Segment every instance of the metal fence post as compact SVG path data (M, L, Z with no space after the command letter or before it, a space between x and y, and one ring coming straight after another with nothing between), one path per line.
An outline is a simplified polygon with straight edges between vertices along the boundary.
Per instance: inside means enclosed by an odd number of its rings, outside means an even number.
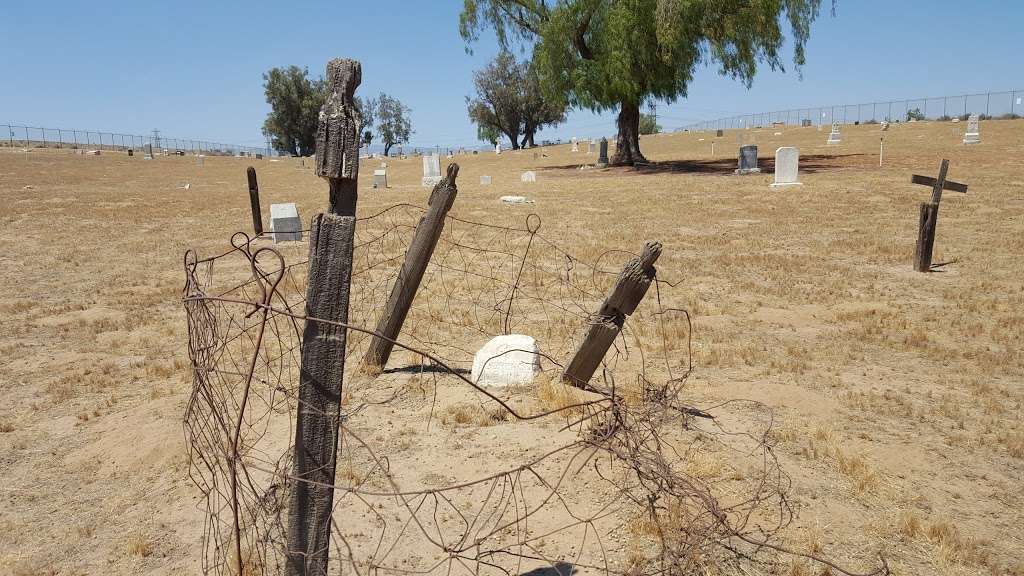
M987 93L986 104L986 112L985 114L987 117L990 116L990 102L991 92Z

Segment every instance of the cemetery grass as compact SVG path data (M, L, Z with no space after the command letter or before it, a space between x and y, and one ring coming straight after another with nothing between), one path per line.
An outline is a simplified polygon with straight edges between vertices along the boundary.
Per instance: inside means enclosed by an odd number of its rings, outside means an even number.
M879 126L843 126L843 144L826 147L827 130L792 128L745 131L760 147L762 175L734 176L737 131L727 131L709 155L713 133L646 136L642 145L651 167L578 170L596 159L567 145L517 153L460 155L459 194L451 214L469 220L517 225L532 211L543 218L541 233L582 260L593 261L613 249L637 251L648 238L664 243L658 276L676 283L693 318L694 372L687 386L688 400L701 407L732 398L755 399L775 409L774 449L792 480L791 499L799 514L784 543L866 571L881 552L897 574L1024 574L1019 525L1024 518L1024 273L1024 121L985 121L980 145L963 147L952 123L897 124L886 133L885 166L878 168ZM250 229L245 166L257 166L263 204L295 201L305 223L326 205L326 187L300 159L258 160L160 157L150 162L108 151L96 158L62 150L0 150L0 233L3 237L0 354L0 574L197 574L203 529L202 500L189 481L182 418L190 384L182 296L182 252L192 246L205 256L223 252L233 231ZM449 435L450 462L434 462L443 470L470 453L479 472L505 465L487 449L497 430L506 427L525 443L544 436L529 423L514 423L442 388L432 417ZM950 179L970 185L968 195L947 192L942 201L934 261L947 264L926 275L911 269L919 206L930 192L909 182L912 173L934 176L942 157L951 160ZM370 189L376 161L364 161L360 173L360 215L401 202L425 204L428 191L420 186L421 160L389 159L387 191ZM802 187L770 189L772 152L788 144L800 148ZM382 428L394 450L417 454L420 420L387 422ZM800 559L782 559L778 573L819 574L820 568ZM571 403L545 381L536 400L543 405ZM306 243L281 245L288 260L305 259ZM496 199L505 194L528 196L537 204L505 206ZM419 362L408 352L396 352L392 366ZM436 472L426 464L408 476L427 478ZM713 475L716 461L688 463ZM519 174L533 168L537 183L521 183ZM491 187L478 184L484 174L494 177ZM484 342L459 343L472 350Z

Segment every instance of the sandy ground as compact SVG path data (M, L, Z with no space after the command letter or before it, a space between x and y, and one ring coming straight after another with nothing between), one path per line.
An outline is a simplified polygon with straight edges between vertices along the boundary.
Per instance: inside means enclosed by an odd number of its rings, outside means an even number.
M645 169L577 170L595 159L562 146L531 152L458 156L460 193L452 213L460 218L508 223L535 211L543 217L543 235L585 260L653 238L665 244L659 274L676 281L694 318L695 372L687 386L698 405L739 397L763 402L776 410L778 455L793 480L791 498L800 515L785 540L803 550L820 551L855 568L868 568L880 551L898 574L1024 574L1020 530L1024 496L1024 273L1024 121L983 121L981 145L962 146L957 133L964 123L895 124L885 135L885 166L878 167L879 126L844 127L841 146L825 146L826 133L809 128L749 130L760 148L763 175L733 176L738 133L729 130L710 151L713 133L648 136L642 146L654 165ZM244 167L256 164L264 203L296 202L305 221L326 204L326 186L295 158L276 162L223 158L159 157L152 162L111 152L86 157L67 150L0 150L3 287L0 308L5 327L0 339L0 572L15 574L197 574L203 529L202 500L189 480L182 419L190 383L181 295L183 250L192 246L205 255L223 251L232 232L251 228ZM919 204L930 190L909 183L911 173L935 175L941 158L951 160L950 179L970 184L969 194L945 193L934 261L949 263L930 275L911 271ZM389 160L389 190L371 190L373 160L361 168L361 216L399 202L426 203L419 158ZM411 474L424 483L443 469L452 444L405 443ZM782 144L800 147L802 187L771 189L771 153ZM448 423L449 438L482 453L516 435L514 422L480 430ZM496 202L502 194L525 194L537 203L513 209ZM818 569L796 560L777 569L807 575ZM519 173L535 168L537 183L521 183ZM427 401L409 401L408 410L423 415ZM380 430L383 436L410 434L397 426ZM477 185L484 174L494 177L490 187Z

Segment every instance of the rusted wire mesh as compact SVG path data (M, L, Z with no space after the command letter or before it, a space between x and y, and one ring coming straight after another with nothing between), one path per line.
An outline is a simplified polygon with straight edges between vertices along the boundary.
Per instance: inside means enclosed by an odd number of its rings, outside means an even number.
M562 384L559 375L629 253L608 252L585 263L541 235L538 216L505 226L449 218L387 368L382 374L367 373L359 365L423 208L401 204L357 222L333 519L331 571L338 574L520 574L536 570L642 574L730 573L737 564L771 566L780 547L776 536L793 518L785 495L788 481L772 453L772 413L756 403L736 402L698 409L687 402L685 385L691 370L689 318L673 285L659 278L606 357L594 394ZM203 571L210 574L283 574L285 562L287 509L303 324L306 269L302 243L278 250L239 232L222 255L206 258L187 252L184 296L194 383L185 418L192 479L204 495L207 511ZM542 372L530 388L482 388L468 376L475 352L495 334L525 333L538 339Z

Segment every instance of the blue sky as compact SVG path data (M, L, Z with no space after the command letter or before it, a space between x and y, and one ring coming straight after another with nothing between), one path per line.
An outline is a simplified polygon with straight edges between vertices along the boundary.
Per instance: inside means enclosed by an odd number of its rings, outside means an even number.
M484 35L469 56L456 28L462 0L290 2L238 1L75 1L1 0L0 33L4 48L0 68L0 122L144 134L157 127L166 135L256 146L264 144L260 129L267 110L262 88L262 73L271 67L297 64L320 76L327 60L339 56L356 58L363 63L363 82L358 94L372 96L384 90L413 109L414 146L476 145L475 128L467 121L464 98L472 92L471 74L497 52L492 35ZM736 114L810 106L1024 88L1024 48L1019 27L1024 20L1024 2L980 0L965 3L940 0L839 0L835 17L829 13L828 1L813 29L802 80L789 66L785 74L762 69L750 90L710 69L699 70L686 99L658 107L660 122L668 130L699 120ZM573 111L567 124L540 133L541 139L611 134L615 115Z

